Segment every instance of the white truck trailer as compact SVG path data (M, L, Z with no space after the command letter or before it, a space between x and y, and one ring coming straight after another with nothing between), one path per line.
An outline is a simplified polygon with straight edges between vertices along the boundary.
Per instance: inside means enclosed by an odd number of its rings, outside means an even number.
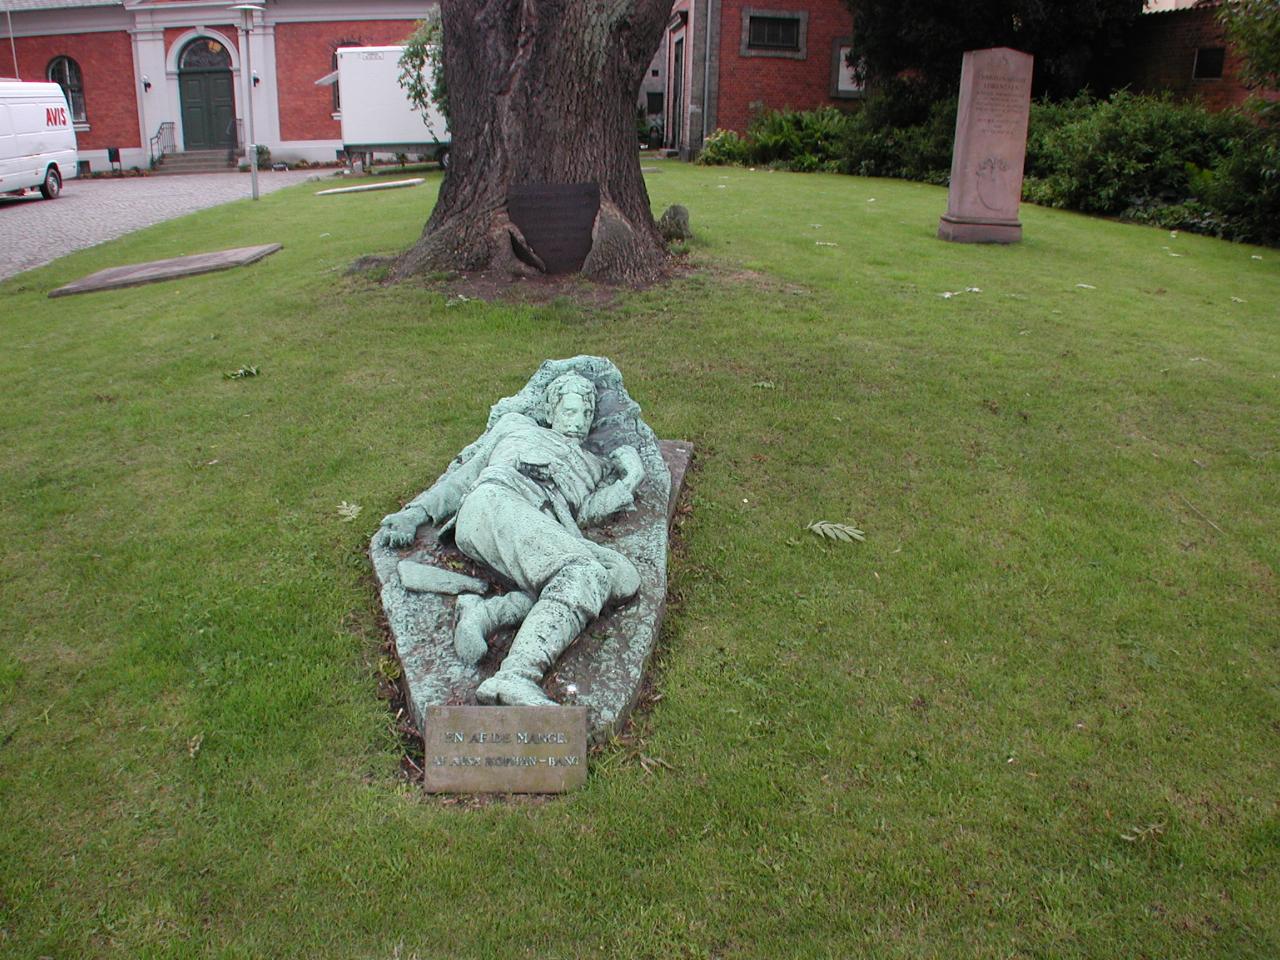
M339 48L337 78L341 101L341 130L344 150L350 158L358 154L404 154L424 157L447 166L450 137L446 121L434 106L425 115L414 106L398 81L401 69L398 63L405 47L399 46Z
M77 177L78 157L76 138L66 98L61 87L55 83L27 82L0 79L0 193L22 194L26 189L37 188L47 200L59 195L64 180Z

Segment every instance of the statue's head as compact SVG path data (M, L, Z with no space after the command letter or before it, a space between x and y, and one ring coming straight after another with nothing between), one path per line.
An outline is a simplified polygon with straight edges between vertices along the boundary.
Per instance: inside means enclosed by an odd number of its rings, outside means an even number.
M584 440L590 431L594 417L596 402L595 388L591 381L573 372L560 375L548 385L545 396L547 419L552 430L579 443Z

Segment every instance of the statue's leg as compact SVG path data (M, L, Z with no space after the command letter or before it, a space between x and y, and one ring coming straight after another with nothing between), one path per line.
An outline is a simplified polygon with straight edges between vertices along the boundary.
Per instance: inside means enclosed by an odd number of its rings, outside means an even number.
M548 581L519 629L508 654L497 673L479 686L476 696L480 703L500 703L514 705L555 705L540 687L541 680L559 656L574 640L590 620L598 615L612 592L612 581L609 570L593 557L579 555L568 558L559 571Z
M487 637L498 630L520 624L525 618L534 604L534 597L517 590L507 594L486 599L472 594L459 595L456 606L457 618L454 634L455 649L464 664L473 665L481 659L487 650Z

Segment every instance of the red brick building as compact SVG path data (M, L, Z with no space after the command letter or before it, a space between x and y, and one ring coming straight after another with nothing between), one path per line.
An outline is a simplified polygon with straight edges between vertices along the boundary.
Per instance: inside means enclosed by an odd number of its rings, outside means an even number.
M166 137L176 151L229 148L244 143L245 96L253 96L255 138L281 160L332 160L341 147L339 91L316 82L336 69L335 50L342 45L398 45L433 4L433 0L266 0L247 38L241 34L239 13L228 9L235 0L4 0L8 18L0 20L0 33L13 35L0 38L0 76L32 81L54 80L64 86L74 117L81 157L95 169L107 168L107 148L119 148L124 167L145 167ZM242 69L248 40L253 77L247 78Z
M708 0L677 0L660 53L665 64L666 90L665 144L687 158L699 152L704 138L717 128L744 131L754 114L764 109L811 109L826 105L845 105L863 95L844 62L852 38L852 16L842 0L762 0Z
M1150 0L1145 11L1131 30L1126 42L1126 55L1109 78L1115 86L1126 86L1136 91L1151 93L1170 92L1180 99L1198 99L1211 109L1223 109L1243 103L1251 93L1260 93L1272 100L1280 96L1276 91L1250 91L1239 78L1240 60L1238 53L1226 41L1222 28L1217 19L1219 0Z

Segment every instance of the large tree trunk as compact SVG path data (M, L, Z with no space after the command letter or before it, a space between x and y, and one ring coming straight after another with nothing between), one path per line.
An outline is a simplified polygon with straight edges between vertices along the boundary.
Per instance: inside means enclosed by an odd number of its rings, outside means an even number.
M659 276L666 250L654 222L639 164L635 118L640 85L665 28L672 0L441 0L445 77L448 88L452 142L449 167L436 206L418 243L398 259L392 274L397 278L438 270L494 270L526 275L539 272L544 265L507 214L507 194L513 186L536 184L597 184L601 202L582 272L593 279L611 282L646 282Z

